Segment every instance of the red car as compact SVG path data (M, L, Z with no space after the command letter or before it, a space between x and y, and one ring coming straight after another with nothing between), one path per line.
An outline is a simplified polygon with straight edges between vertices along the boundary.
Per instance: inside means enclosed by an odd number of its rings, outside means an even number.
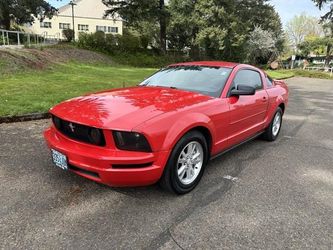
M64 102L51 109L53 125L45 131L44 135L56 166L73 172L94 181L117 187L124 186L139 186L148 185L158 182L168 190L181 194L191 191L198 183L203 175L205 166L209 160L236 146L261 135L269 141L273 141L278 137L281 127L282 119L288 100L288 88L284 82L272 80L261 70L249 65L224 62L211 62L205 61L170 65L154 74L136 87L116 89L75 98Z

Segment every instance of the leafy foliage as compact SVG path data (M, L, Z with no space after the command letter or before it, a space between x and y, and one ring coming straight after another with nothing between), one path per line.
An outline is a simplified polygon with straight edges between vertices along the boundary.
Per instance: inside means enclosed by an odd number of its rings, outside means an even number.
M115 0L103 0L104 4L110 8L106 11L105 15L114 17L118 15L124 20L131 26L140 29L142 22L147 22L154 25L158 22L160 35L159 39L159 43L161 51L166 51L166 38L167 20L169 13L166 8L164 0L125 0L121 1Z
M297 46L301 55L306 57L312 53L319 55L325 53L325 48L329 42L327 38L323 37L313 37L306 40Z
M0 27L2 27L9 30L11 25L11 21L13 21L17 24L21 25L27 23L33 23L34 19L33 15L37 17L42 20L46 17L51 17L58 10L51 6L47 1L43 0L0 0Z
M131 53L136 52L141 50L139 37L136 36L124 30L123 35L119 35L107 34L101 31L96 32L91 34L87 33L80 33L79 35L78 46L82 48L96 50L101 52L105 52L109 54L115 54L121 52L127 52Z
M111 0L102 0L109 8L105 15L115 17L118 15L125 20L127 29L133 34L139 38L141 50L150 47L155 48L158 46L162 52L166 49L166 40L169 49L185 52L193 59L220 59L234 61L244 61L248 58L252 58L247 48L249 38L257 26L260 26L262 30L269 32L271 38L274 42L275 51L278 53L282 51L284 47L284 35L282 29L282 25L279 16L273 7L269 4L269 0L228 0L224 1L220 0L169 0L166 7L164 0L125 0L121 1ZM269 55L261 56L261 58L256 57L255 61L263 62L268 60ZM263 36L261 40L266 39Z
M106 34L100 31L92 34L84 33L79 34L79 39L77 43L78 47L91 50L102 52L107 54L112 55L113 60L120 64L133 66L138 67L163 67L169 64L176 62L180 62L186 60L182 55L160 55L156 54L153 50L147 50L138 36L132 33L125 29L123 35L118 35Z
M309 37L318 37L323 35L323 29L322 25L319 24L319 20L314 17L309 16L304 13L297 15L287 23L286 28L286 33L288 37L290 45L291 45L294 50Z
M195 1L189 0L171 0L169 3L170 19L168 33L168 38L171 48L182 49L189 47L193 52L199 49L204 56L213 59L220 59L236 61L244 61L247 57L247 41L255 27L260 25L262 29L270 32L278 52L283 51L283 35L281 22L279 16L271 5L265 0L243 0L235 1L199 0Z
M328 5L330 5L329 11L323 16L322 15L322 19L323 21L328 20L333 20L333 0L312 0L317 6L320 10L327 4Z
M276 51L276 46L275 48L276 41L275 41L273 33L271 31L263 30L261 27L257 26L251 33L249 39L247 43L248 53L249 51L248 56L250 61L255 64L262 64L268 61L273 56Z
M68 42L69 42L73 41L74 37L74 31L71 29L64 29L62 32L67 41Z

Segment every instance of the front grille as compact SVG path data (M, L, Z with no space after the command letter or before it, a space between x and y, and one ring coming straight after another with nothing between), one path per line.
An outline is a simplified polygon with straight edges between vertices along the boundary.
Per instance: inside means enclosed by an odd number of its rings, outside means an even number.
M52 116L53 123L59 132L72 139L75 140L99 146L105 146L105 138L102 130L101 129L97 129L100 133L101 137L98 143L94 142L93 138L91 136L91 131L96 128L91 127L71 122L67 121L55 116Z

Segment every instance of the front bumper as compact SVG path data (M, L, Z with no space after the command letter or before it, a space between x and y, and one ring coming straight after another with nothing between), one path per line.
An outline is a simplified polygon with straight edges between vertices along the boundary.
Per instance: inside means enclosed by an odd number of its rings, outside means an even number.
M156 183L161 177L169 155L169 151L151 152L153 153L124 151L105 147L99 147L71 140L60 133L52 126L45 131L44 134L45 139L49 148L57 150L67 156L69 166L69 170L88 179L114 187L131 186L143 186Z

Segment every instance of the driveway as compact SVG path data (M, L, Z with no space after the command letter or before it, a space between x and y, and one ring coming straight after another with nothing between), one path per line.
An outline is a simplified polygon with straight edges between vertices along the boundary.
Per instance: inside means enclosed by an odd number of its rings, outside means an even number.
M209 248L242 249L256 248L267 249L304 248L333 249L333 81L302 78L294 78L287 81L291 91L290 102L279 139L272 144L258 139L248 143L209 163L200 185L190 195L178 196L164 192L156 185L152 187L116 189L100 185L70 173L61 171L51 164L50 155L43 141L42 132L49 124L48 120L0 125L0 239L3 249L52 249L79 249L139 249L143 248L152 249L205 249Z

